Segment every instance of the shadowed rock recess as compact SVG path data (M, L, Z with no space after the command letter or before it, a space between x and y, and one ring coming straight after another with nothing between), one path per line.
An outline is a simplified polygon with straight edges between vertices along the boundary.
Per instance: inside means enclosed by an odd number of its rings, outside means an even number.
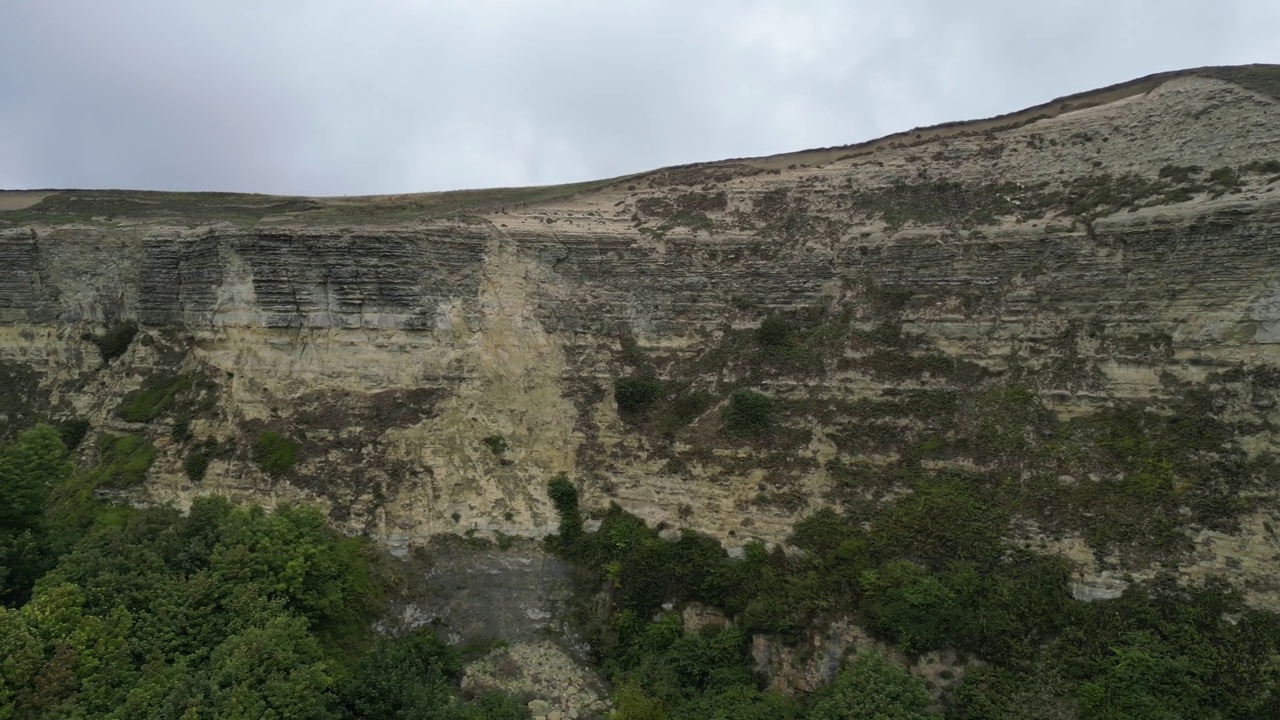
M368 534L399 553L438 534L542 538L558 526L545 484L562 472L578 487L587 514L615 504L653 525L706 532L733 550L755 540L786 544L796 522L824 508L865 518L927 477L962 477L1000 511L1004 539L1071 560L1077 598L1114 598L1130 583L1172 569L1187 581L1224 576L1256 607L1280 611L1280 508L1275 461L1280 433L1280 68L1255 66L1165 73L994 119L915 130L861 145L679 167L575 186L342 199L108 191L16 193L0 213L0 388L8 435L34 420L88 419L93 434L142 434L157 450L143 483L116 491L133 502L186 504L205 493L266 505L297 500L320 503L343 531Z

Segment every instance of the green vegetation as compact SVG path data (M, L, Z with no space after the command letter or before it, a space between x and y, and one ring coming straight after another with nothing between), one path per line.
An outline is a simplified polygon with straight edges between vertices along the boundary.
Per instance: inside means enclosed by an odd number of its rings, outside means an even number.
M864 718L883 718L887 720L924 720L935 716L928 711L934 702L923 681L888 663L876 652L868 652L856 656L852 662L840 672L830 687L824 690L809 716L809 720L860 720Z
M1274 159L1268 160L1255 160L1241 167L1242 172L1250 173L1273 174L1280 173L1280 160Z
M150 379L141 388L126 395L121 405L117 410L117 415L130 422L150 422L173 408L178 397L192 388L194 384L192 376L185 374L173 376L157 376Z
M295 441L275 431L266 431L261 433L256 437L252 446L252 456L254 461L261 470L271 476L280 476L286 473L293 467L297 460L297 445Z
M201 482L206 475L209 463L218 450L218 443L212 439L207 441L192 449L183 461L184 472L188 479L194 482Z
M53 485L71 474L71 465L65 458L65 448L55 430L42 425L21 433L15 442L0 447L0 604L15 606L26 602L36 581L51 565L46 539L47 531L42 515ZM4 668L4 660L0 658L0 671ZM0 647L5 647L2 634ZM4 698L0 694L0 708Z
M922 480L911 492L870 515L844 516L825 510L799 524L791 541L798 554L748 544L743 559L731 559L714 540L688 531L672 542L616 506L603 515L598 532L583 533L576 493L563 476L552 485L552 495L561 517L561 532L549 545L585 569L583 614L600 666L616 686L616 705L622 717L735 718L929 717L935 702L920 682L871 653L853 657L831 684L808 698L784 697L763 690L752 675L746 639L759 633L797 642L835 618L852 617L878 637L912 655L945 648L982 661L943 701L946 718L1007 718L1270 717L1280 710L1280 679L1273 664L1280 655L1280 615L1245 609L1238 595L1220 582L1184 589L1168 578L1133 586L1118 600L1088 603L1073 600L1067 589L1071 571L1065 562L1010 546L1001 538L1011 518L995 501L1002 489L977 474ZM663 612L664 603L708 605L720 609L733 624L687 633L677 612Z
M881 219L894 231L909 223L969 228L993 224L1000 218L1011 217L1020 222L1041 218L1053 210L1087 221L1120 211L1187 201L1200 193L1216 197L1241 191L1246 174L1274 173L1280 166L1280 160L1259 160L1237 168L1222 167L1207 171L1199 166L1164 166L1155 179L1132 173L1117 175L1106 173L1069 178L1054 188L1048 183L1029 185L1009 183L970 184L947 180L898 181L888 186L854 189L847 197L852 208ZM1090 142L1091 138L1083 136L1081 142Z
M550 481L548 488L548 494L558 514L560 521L559 533L551 539L552 545L560 552L571 555L581 551L580 544L582 537L582 518L579 508L578 490L563 472Z
M663 429L669 432L673 432L690 424L710 408L715 402L715 396L708 392L695 391L680 393L671 400L668 413L664 420Z
M727 405L723 410L723 418L727 432L733 435L742 436L758 435L764 433L771 427L773 420L773 400L767 396L751 390L741 389L731 394Z
M625 416L634 416L642 413L663 397L665 389L662 383L654 378L642 376L634 376L618 379L615 383L614 397L620 412Z
M115 324L104 334L100 336L89 334L84 335L83 338L97 346L103 359L103 365L107 364L125 353L139 330L137 323L131 320Z
M435 720L515 720L529 715L517 699L486 693L465 702L458 689L461 657L426 627L400 635L373 637L368 626L380 612L387 586L366 540L343 537L327 528L324 516L312 509L282 505L269 515L258 508L237 509L221 498L198 498L185 516L173 510L106 505L92 498L92 490L113 473L105 464L76 473L64 457L65 450L54 429L40 425L0 449L0 709L2 718L265 718L292 719L429 718ZM114 440L104 456L121 449Z
M1242 65L1240 66L1210 67L1198 71L1199 74L1237 84L1248 89L1280 100L1280 69L1272 65Z
M808 202L801 196L791 193L789 188L778 188L762 193L753 200L753 205L746 222L741 223L744 229L757 229L762 237L778 239L789 242L811 233L819 219L810 214Z
M76 418L60 423L57 427L57 431L61 440L68 451L73 451L77 449L90 428L90 422L86 419L80 418Z
M603 187L622 178L560 185L468 190L371 197L316 198L209 192L163 192L108 190L56 192L26 209L0 212L0 226L35 223L113 223L126 220L155 219L194 224L226 222L247 226L277 218L304 223L396 223L431 218L451 217L562 198Z
M786 347L791 344L792 336L791 324L784 317L777 315L771 315L762 321L756 333L757 342L763 347L774 348Z
M103 434L98 438L98 448L101 456L97 473L99 486L110 488L125 488L141 485L156 455L156 448L139 435L117 435Z
M184 474L193 482L199 482L203 480L206 475L210 458L208 454L204 452L197 451L187 456L184 462Z
M643 197L637 201L637 211L634 219L638 226L644 226L649 220L662 220L653 230L660 235L681 227L687 228L695 232L700 231L712 232L715 228L715 222L705 213L724 211L727 207L727 197L724 192L710 193L690 191L669 198L654 196Z
M507 442L503 436L498 434L485 436L481 441L495 456L502 456L508 448Z
M997 217L1019 214L1019 207L1013 200L1023 195L1040 191L1048 185L1024 187L1017 183L975 184L940 180L931 182L911 183L900 181L886 187L856 190L849 198L853 206L873 217L880 217L892 228L900 228L909 221L921 224L957 224L966 226L992 224Z

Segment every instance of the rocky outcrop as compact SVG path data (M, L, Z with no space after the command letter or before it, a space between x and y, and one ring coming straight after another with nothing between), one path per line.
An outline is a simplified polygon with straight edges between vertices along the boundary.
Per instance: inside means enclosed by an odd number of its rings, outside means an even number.
M1099 596L1169 564L1190 578L1224 572L1257 604L1280 610L1276 497L1268 456L1277 449L1275 368L1280 359L1280 101L1239 75L1175 74L1009 122L951 126L863 147L663 170L524 205L499 202L443 216L435 205L258 201L264 214L167 203L165 197L55 193L28 207L0 212L0 391L54 418L86 417L97 431L145 433L160 451L136 502L184 502L209 491L265 504L301 498L328 506L336 524L401 548L441 533L538 537L556 529L544 483L561 472L577 481L590 507L616 503L651 522L705 531L736 548L751 540L784 543L796 520L821 507L874 507L876 495L852 479L890 467L992 469L1029 481L1042 467L958 441L988 387L1023 387L1061 421L1132 404L1159 412L1188 412L1179 400L1203 389L1207 415L1231 430L1232 481L1221 486L1248 506L1187 517L1176 562L1094 549L1087 518L1074 526L1055 510L1032 510L1019 540L1079 560L1081 597ZM116 410L132 390L179 375L201 378L212 401L183 400L144 424L127 422ZM732 391L745 387L775 399L775 434L749 441L726 431L720 412ZM288 472L269 476L253 463L252 438L270 429L295 440L300 459ZM619 413L614 382L647 375L667 383L656 409ZM125 353L107 363L92 338L128 321L141 328ZM780 353L761 345L754 328L780 317L804 338ZM1120 476L1101 468L1053 470L1062 488ZM209 453L203 477L184 468L194 452Z

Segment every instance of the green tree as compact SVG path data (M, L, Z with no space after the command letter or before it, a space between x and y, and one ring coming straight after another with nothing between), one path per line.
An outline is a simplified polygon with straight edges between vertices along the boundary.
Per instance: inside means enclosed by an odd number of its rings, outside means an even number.
M865 652L857 655L839 674L833 683L822 693L814 704L809 716L809 720L925 720L934 716L929 711L932 699L923 681L913 677L904 670L888 663L879 653Z
M915 654L945 646L949 638L949 631L956 625L954 593L937 577L914 563L896 560L879 569L864 573L861 583L865 598L864 612L873 631L898 643L909 653Z
M358 670L341 685L342 701L349 717L394 720L413 720L439 717L453 697L452 683L461 672L461 659L456 650L444 642L426 626L397 638L381 637L368 655L361 661ZM492 699L486 702L502 705L499 701Z
M1209 692L1201 668L1188 656L1179 654L1153 634L1136 632L1127 635L1108 660L1101 675L1083 684L1079 690L1083 720L1177 720L1220 717L1215 708L1207 706L1204 702Z
M56 482L70 474L71 466L65 457L66 450L57 431L48 425L40 425L22 433L14 443L0 450L0 532L18 533L38 526L49 489Z
M213 717L228 720L320 720L340 717L333 689L335 682L333 665L326 660L316 639L308 634L305 620L281 615L272 619L260 628L252 628L230 637L212 653L208 675L208 706Z
M15 442L0 449L0 603L16 606L28 601L33 584L52 564L44 527L44 508L52 487L70 475L72 466L66 459L66 450L57 431L46 425L39 425L20 434Z
M362 551L364 546L358 538L334 538L322 514L314 508L281 505L268 515L259 508L230 512L220 525L220 540L210 555L210 572L221 582L255 585L271 598L277 599L322 629L360 621L377 599Z
M626 684L619 688L614 697L615 712L613 716L614 720L669 720L669 716L661 701L648 695L640 688L633 684Z

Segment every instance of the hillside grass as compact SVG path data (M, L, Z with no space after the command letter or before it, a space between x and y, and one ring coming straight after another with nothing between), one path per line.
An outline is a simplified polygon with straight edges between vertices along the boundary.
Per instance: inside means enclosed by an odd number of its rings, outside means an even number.
M281 220L303 223L329 224L348 222L373 223L394 223L450 217L558 199L606 186L617 179L542 186L482 189L381 196L323 197L300 197L218 192L168 192L121 190L54 191L33 205L11 210L0 210L0 225L108 223L166 220L192 224L222 222L246 225Z

